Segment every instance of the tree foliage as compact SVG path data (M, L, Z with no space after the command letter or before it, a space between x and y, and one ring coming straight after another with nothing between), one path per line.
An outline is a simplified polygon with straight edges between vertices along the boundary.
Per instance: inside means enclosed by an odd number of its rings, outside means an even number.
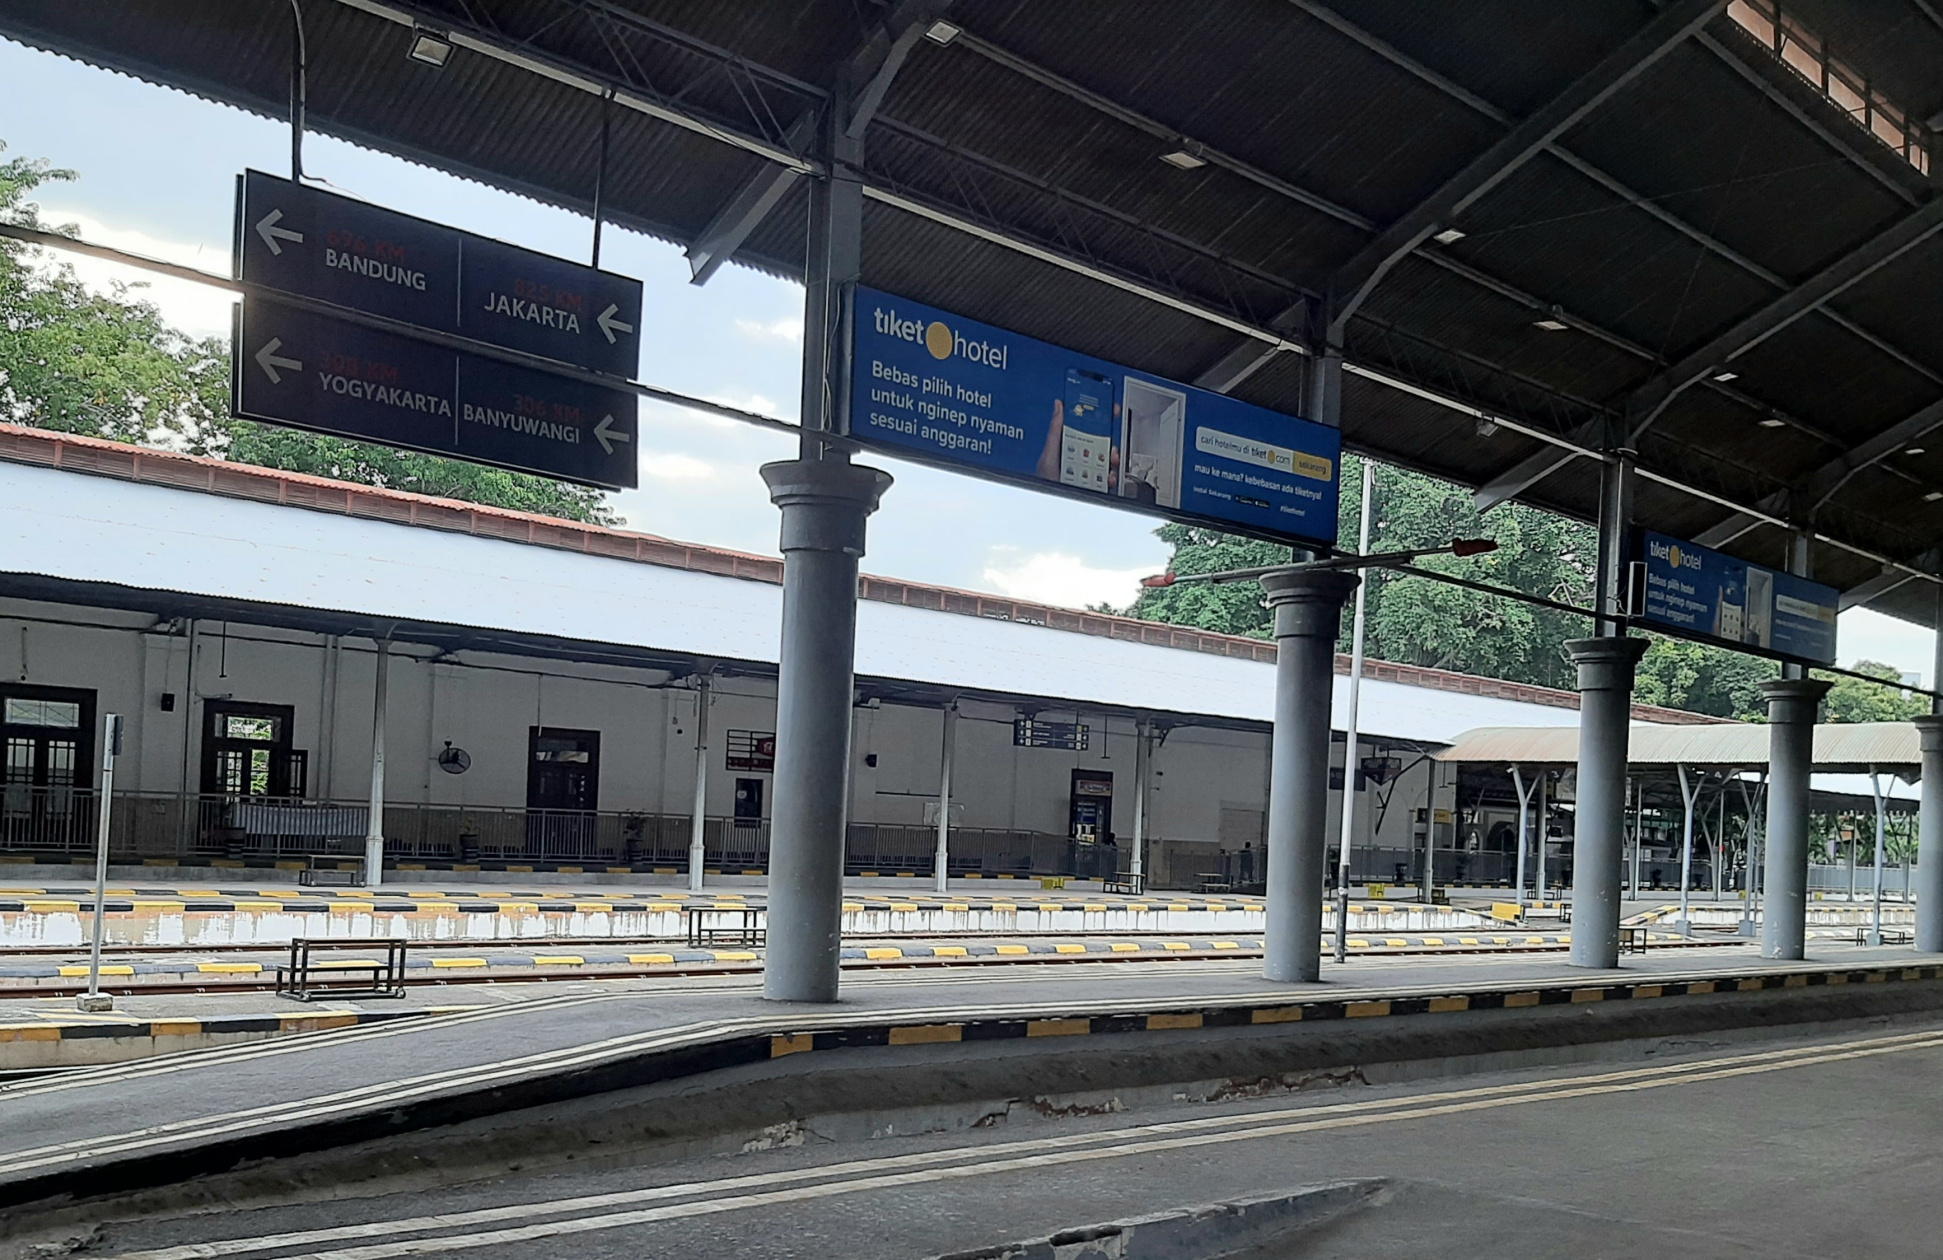
M1592 632L1588 618L1392 571L1368 573L1366 649L1371 658L1566 688L1576 681L1562 645ZM1458 537L1485 537L1499 543L1496 551L1472 558L1434 557L1418 562L1421 567L1586 608L1592 603L1597 533L1590 527L1516 502L1479 514L1468 491L1419 473L1380 465L1372 511L1372 553L1440 545ZM1636 674L1636 701L1746 721L1765 721L1766 705L1758 684L1780 674L1775 662L1709 644L1654 635ZM1126 612L1137 617L1263 638L1270 634L1270 619L1254 583L1236 582L1144 590ZM1183 574L1266 566L1287 561L1290 548L1195 526L1167 524L1155 532L1174 549L1170 569ZM1925 710L1921 697L1906 697L1895 688L1842 677L1831 691L1824 711L1826 722L1900 720ZM1343 459L1338 547L1357 550L1363 462L1352 454ZM1893 668L1866 662L1857 668L1896 682ZM1340 649L1349 648L1351 619L1345 614Z
M1833 680L1824 702L1822 720L1830 722L1872 722L1905 721L1930 711L1928 698L1900 689L1901 675L1894 667L1883 663L1863 660L1854 665L1854 671L1884 679L1887 686L1850 677L1822 675Z
M234 460L244 463L604 524L618 523L603 492L543 478L234 419L229 412L229 348L217 338L191 338L168 325L138 285L117 285L107 294L91 292L65 262L31 264L29 246L0 237L0 417L15 423ZM74 172L53 167L47 160L16 157L0 163L0 220L72 235L74 228L44 224L33 195L42 185L75 178Z

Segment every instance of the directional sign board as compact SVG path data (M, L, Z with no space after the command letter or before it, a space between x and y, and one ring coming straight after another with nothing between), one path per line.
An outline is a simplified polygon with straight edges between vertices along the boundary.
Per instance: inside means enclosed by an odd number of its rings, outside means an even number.
M238 278L245 283L321 301L443 333L458 335L611 375L632 378L638 367L642 284L638 280L587 267L255 171L247 171L239 180L235 251Z
M636 486L637 396L630 390L609 388L436 345L252 296L243 303L236 332L232 408L238 416L610 488Z

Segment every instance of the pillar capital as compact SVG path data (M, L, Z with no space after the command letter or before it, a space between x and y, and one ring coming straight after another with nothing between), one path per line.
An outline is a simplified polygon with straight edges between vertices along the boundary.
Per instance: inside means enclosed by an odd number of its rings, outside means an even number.
M781 549L786 553L799 550L839 552L855 557L865 554L865 522L893 481L889 472L840 460L796 460L770 463L760 469L773 501L783 511Z
M1817 718L1820 702L1833 684L1825 680L1802 678L1765 680L1758 685L1761 693L1768 703L1770 723L1798 723L1812 726Z
M1624 636L1606 636L1566 641L1564 647L1578 669L1578 688L1580 692L1617 690L1631 693L1635 668L1649 646L1649 640Z
M1921 753L1926 754L1943 753L1943 715L1921 715L1911 719L1919 735Z
M1298 570L1265 573L1258 579L1266 595L1266 603L1275 614L1275 638L1280 639L1295 637L1322 637L1334 642L1340 630L1340 609L1362 580L1354 572L1337 569Z

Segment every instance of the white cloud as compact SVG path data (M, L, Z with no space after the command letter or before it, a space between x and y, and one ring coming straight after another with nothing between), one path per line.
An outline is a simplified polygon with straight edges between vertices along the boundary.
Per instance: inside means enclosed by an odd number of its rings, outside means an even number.
M1013 598L1062 607L1080 608L1104 603L1123 608L1138 595L1140 579L1157 571L1152 566L1130 569L1108 569L1092 566L1080 557L1060 552L1039 552L1011 559L1009 563L989 563L983 574L986 583Z
M770 322L741 318L734 319L734 326L741 335L756 340L778 340L799 344L803 334L803 325L801 317L786 317Z
M41 267L50 268L58 261L70 264L78 277L92 292L109 293L116 282L142 285L135 297L155 304L166 322L193 337L228 337L235 295L226 291L142 269L60 250L45 250L39 255ZM80 211L44 205L41 218L45 222L78 227L82 240L214 273L227 274L231 263L226 252L198 243L170 239L114 225Z
M643 450L639 462L639 470L643 476L672 481L699 481L715 479L719 474L715 466L701 459L679 453L653 452Z

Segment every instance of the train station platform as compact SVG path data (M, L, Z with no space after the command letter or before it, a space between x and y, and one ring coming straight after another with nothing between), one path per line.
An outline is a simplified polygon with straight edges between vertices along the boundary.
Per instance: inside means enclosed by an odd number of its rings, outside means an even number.
M1025 1098L1042 1107L1110 1107L1146 1089L1293 1091L1326 1081L1401 1079L1411 1071L1461 1072L1466 1061L1509 1067L1557 1052L1581 1060L1616 1042L1869 1019L1943 1010L1943 968L1898 949L1829 946L1814 963L1764 963L1735 948L1652 953L1614 972L1571 969L1554 956L1365 959L1327 968L1318 985L1270 984L1249 964L1218 960L850 977L836 1007L764 1002L756 978L728 976L576 986L496 986L456 1008L448 991L415 991L396 1003L332 1003L346 1028L0 1084L0 1203L18 1207L72 1195L76 1186L111 1195L244 1169L255 1186L276 1180L279 1157L304 1156L305 1177L381 1178L435 1156L416 1140L436 1130L436 1159L455 1164L512 1140L531 1145L535 1161L594 1153L602 1144L708 1146L823 1113L870 1113L891 1132L920 1114L948 1127L988 1098ZM243 998L200 997L181 1016L212 1019ZM364 1013L380 1007L424 1015L367 1022Z

